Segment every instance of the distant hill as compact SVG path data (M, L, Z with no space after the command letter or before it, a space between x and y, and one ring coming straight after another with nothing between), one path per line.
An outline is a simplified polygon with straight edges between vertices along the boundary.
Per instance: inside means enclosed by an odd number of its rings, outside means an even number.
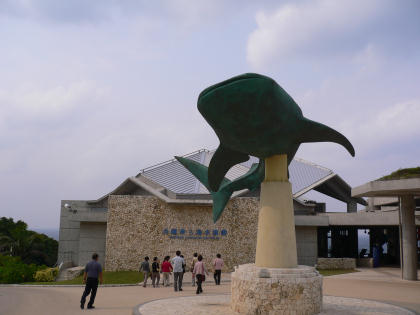
M59 239L59 229L37 228L32 228L30 229L38 233L47 235L48 236L58 241Z

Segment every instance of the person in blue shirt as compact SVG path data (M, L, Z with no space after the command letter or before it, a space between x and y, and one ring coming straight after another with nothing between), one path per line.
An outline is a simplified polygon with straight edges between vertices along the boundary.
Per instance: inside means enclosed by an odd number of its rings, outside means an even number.
M85 289L82 296L80 304L81 309L84 309L86 298L89 294L91 294L89 302L87 308L92 309L94 308L93 304L95 299L98 285L98 277L100 285L103 283L102 268L101 264L98 261L98 254L94 253L92 256L92 260L86 265L83 279L83 283L86 283Z

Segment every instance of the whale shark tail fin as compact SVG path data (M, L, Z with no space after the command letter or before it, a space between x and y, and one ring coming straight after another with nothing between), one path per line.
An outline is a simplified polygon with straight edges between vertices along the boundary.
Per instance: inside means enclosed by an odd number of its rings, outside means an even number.
M211 191L208 181L208 167L205 166L195 161L185 158L177 156L175 156L175 158L203 184L207 189L207 190Z
M224 181L217 192L212 192L213 200L213 219L214 223L218 220L234 192L242 190L246 188L250 191L256 190L264 179L265 175L265 163L263 159L259 159L259 163L253 163L251 167L247 173L226 184L225 185Z
M209 164L208 179L209 184L212 191L218 191L219 188L226 174L232 166L247 161L250 155L239 152L230 149L220 144L213 156Z
M223 178L222 182L223 188L216 192L212 191L209 185L208 180L208 167L205 166L195 161L186 158L175 156L176 159L188 170L204 185L211 194L213 199L213 219L215 223L218 220L231 196L233 192L227 184L232 183L227 178Z
M346 148L349 153L353 156L355 156L355 151L353 146L347 138L343 135L337 131L323 124L304 118L303 120L304 126L304 130L302 140L303 143L308 142L334 142L341 145Z
M174 157L193 175L203 184L210 193L213 193L213 190L210 188L208 176L208 167L202 164L192 160L185 158L177 156ZM222 185L230 183L231 182L227 178L223 178L221 182Z
M225 208L226 205L230 199L233 193L234 192L229 190L223 189L220 190L216 192L212 192L213 200L213 222L216 223L220 217Z

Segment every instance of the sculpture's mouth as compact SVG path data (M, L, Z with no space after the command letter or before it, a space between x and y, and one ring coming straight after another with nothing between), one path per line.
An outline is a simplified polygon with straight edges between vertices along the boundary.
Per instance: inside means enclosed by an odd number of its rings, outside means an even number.
M207 88L201 92L198 98L198 102L200 102L200 99L206 96L217 89L236 83L239 81L247 80L252 79L256 79L267 78L263 76L255 73L246 73L241 75L240 75L224 81L214 85Z

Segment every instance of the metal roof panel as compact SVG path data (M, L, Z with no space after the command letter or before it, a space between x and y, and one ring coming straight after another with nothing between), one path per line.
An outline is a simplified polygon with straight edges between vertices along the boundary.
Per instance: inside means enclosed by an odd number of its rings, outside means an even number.
M145 169L139 172L144 176L165 188L177 194L208 194L207 189L185 168L176 160L173 159ZM296 194L315 184L334 172L328 169L304 160L295 158L289 165L289 169L290 181L292 185L292 193ZM234 166L230 169L226 175L228 179L233 180L245 174L249 169L253 163L258 163L258 158L252 156L248 161ZM207 164L215 152L203 149L183 156L201 163Z

